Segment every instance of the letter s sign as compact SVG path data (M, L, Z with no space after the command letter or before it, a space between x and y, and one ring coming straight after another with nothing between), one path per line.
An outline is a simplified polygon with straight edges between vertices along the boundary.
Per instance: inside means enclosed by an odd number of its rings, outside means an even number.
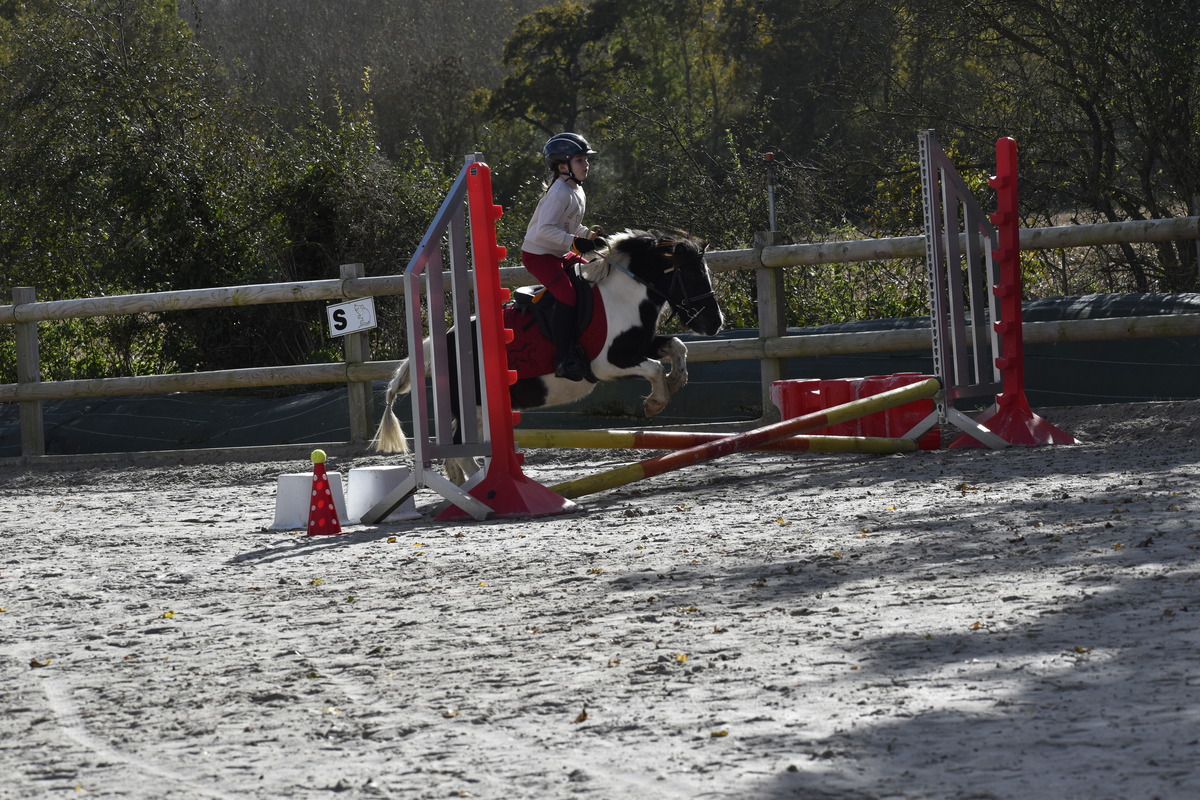
M330 337L337 337L377 327L376 313L373 298L367 297L327 306L327 313Z

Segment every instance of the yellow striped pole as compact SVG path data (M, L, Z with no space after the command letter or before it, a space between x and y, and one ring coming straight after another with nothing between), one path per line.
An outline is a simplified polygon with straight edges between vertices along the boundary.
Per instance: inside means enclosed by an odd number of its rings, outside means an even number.
M609 489L780 440L789 436L841 423L936 394L943 387L935 377L925 380L753 430L732 435L716 440L550 487L564 497L571 499Z
M592 449L679 450L727 438L729 434L720 433L646 430L585 430L521 429L514 429L514 440L519 446L529 448ZM769 451L835 453L846 452L879 453L909 452L918 449L916 441L900 438L835 436L797 436L783 438L773 442L749 448L758 451Z

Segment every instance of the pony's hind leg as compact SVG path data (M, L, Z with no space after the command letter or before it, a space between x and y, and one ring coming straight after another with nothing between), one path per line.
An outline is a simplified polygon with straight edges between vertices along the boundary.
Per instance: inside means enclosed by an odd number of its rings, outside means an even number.
M444 469L447 478L456 485L462 486L482 468L479 462L473 457L464 456L447 458L444 463ZM458 411L455 407L454 412L456 418L454 422L455 435L454 439L455 443L461 443L461 433L458 418ZM482 431L484 423L482 408L476 407L476 431Z
M470 457L446 458L444 468L447 478L457 486L462 486L482 468L475 459Z

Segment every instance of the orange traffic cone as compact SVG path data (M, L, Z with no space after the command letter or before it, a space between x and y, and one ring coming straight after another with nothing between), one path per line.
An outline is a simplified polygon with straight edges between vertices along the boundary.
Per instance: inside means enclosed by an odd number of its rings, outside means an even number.
M342 532L325 467L326 455L322 449L313 450L311 457L313 464L313 477L307 528L308 536L338 534Z

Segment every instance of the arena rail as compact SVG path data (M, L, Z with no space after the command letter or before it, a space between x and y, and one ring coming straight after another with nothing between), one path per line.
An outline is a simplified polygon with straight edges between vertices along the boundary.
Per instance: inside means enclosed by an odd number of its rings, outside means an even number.
M37 301L32 287L13 287L13 304L0 307L0 323L16 327L18 383L0 385L0 402L21 403L23 458L45 455L40 403L49 400L342 382L352 387L350 416L352 444L364 442L371 436L369 383L389 378L398 361L369 361L362 333L345 337L347 356L344 362L173 374L41 382L36 329L40 322L90 317L289 302L351 299L404 293L403 276L362 277L360 265L343 265L341 279L274 284L264 284L57 301ZM709 252L707 259L713 272L756 270L760 276L759 319L778 319L779 270L799 266L925 257L924 236L803 244L772 244L769 237L759 237L763 245L750 249ZM750 358L764 363L764 403L769 379L782 359L803 356L910 350L928 347L929 331L913 330L835 334L784 335L780 323L762 328L773 334L752 339L696 341L689 346L689 360L712 362ZM1200 217L1193 217L1023 229L1020 236L1022 250L1060 249L1111 244L1200 239ZM1025 342L1056 342L1200 335L1200 315L1185 315L1030 323L1025 325ZM531 284L532 278L521 268L500 269L501 283L509 287Z

